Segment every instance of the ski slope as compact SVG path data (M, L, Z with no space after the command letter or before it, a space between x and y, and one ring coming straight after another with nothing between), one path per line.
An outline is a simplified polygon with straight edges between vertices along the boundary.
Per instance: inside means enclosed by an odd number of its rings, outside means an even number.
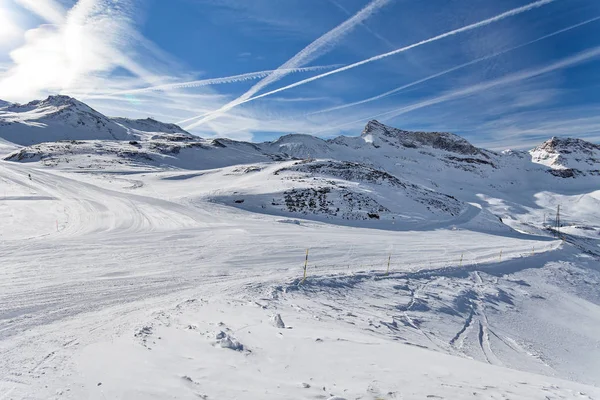
M551 139L529 152L497 152L480 149L451 133L402 131L371 120L360 136L325 140L306 135L286 135L273 142L253 143L196 138L177 126L156 121L106 117L73 98L56 96L24 105L0 104L0 227L0 399L347 399L600 399L600 204L597 145L574 139ZM551 229L560 205L560 234Z
M511 394L519 398L596 398L600 391L589 384L598 384L595 329L599 324L596 300L551 284L559 271L582 268L571 264L580 255L572 246L542 235L474 231L453 227L407 231L345 226L250 212L214 201L229 170L144 172L121 174L48 170L31 164L0 163L2 230L2 279L0 290L0 389L10 398L183 398L201 396L208 398L403 398L471 398L474 393L488 399ZM554 320L548 313L574 317L571 306L590 324L589 332L574 332L579 324ZM220 347L215 336L222 331L244 344L246 350L240 352ZM524 321L533 318L552 325L541 337L535 327L523 328ZM569 338L574 355L546 345ZM273 328L270 317L277 312L292 329ZM310 249L307 281L300 285L305 249ZM548 295L569 296L569 302L560 302ZM595 272L585 271L585 280L598 279Z

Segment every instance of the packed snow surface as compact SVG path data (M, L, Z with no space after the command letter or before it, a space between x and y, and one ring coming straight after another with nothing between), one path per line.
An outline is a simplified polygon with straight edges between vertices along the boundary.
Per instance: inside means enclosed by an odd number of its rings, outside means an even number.
M407 132L372 121L359 137L341 137L326 141L306 135L287 135L276 141L258 144L196 138L178 127L156 121L107 118L74 99L59 96L25 105L0 104L0 361L0 399L600 399L600 178L595 145L576 140L547 142L530 152L497 153L478 148L450 133Z

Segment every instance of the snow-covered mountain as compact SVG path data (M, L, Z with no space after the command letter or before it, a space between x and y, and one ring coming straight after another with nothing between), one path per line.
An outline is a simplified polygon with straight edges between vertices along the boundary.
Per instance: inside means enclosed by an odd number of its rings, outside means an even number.
M114 121L81 102L67 96L51 96L44 100L31 102L24 105L13 104L0 109L0 123L1 137L11 142L22 145L27 145L60 140L126 140L130 138L128 130Z
M536 169L534 163L542 166L537 168L559 176L570 177L574 173L594 173L600 169L600 146L579 139L553 138L530 151L531 156L527 157L524 152L512 152L498 153L475 147L465 139L451 133L437 132L412 132L389 127L377 121L370 121L359 137L342 136L327 140L308 135L296 134L285 135L273 142L249 143L225 139L207 140L192 135L176 125L163 123L150 118L139 120L106 117L78 100L65 96L51 96L44 100L21 105L3 103L0 107L0 137L10 142L26 146L62 140L87 141L96 140L95 149L107 141L116 141L107 147L117 148L122 141L123 154L129 154L127 143L138 142L141 151L171 154L179 154L180 149L193 148L200 152L211 151L203 155L198 164L158 158L155 162L193 169L211 168L215 165L232 165L262 159L329 159L366 164L392 173L415 174L417 179L434 170L443 173L446 169L453 174L460 170L486 178L508 169ZM60 152L55 144L47 148L23 149L27 153L38 152L40 159L51 156L56 157ZM210 158L219 159L224 153L237 152L240 158L226 156L227 162L211 162ZM87 143L71 143L70 150L78 146L86 147ZM152 154L147 154L149 160L154 159ZM19 157L23 160L33 157ZM568 170L559 173L554 170Z
M257 212L321 219L344 224L354 221L373 226L388 227L392 224L406 228L466 223L467 217L475 215L472 204L476 204L487 229L499 229L499 218L510 222L512 212L499 210L494 199L521 204L523 196L557 188L587 187L599 178L598 146L578 139L552 139L530 152L494 152L475 147L465 139L450 133L405 131L387 126L377 121L370 121L360 135L355 137L342 136L327 140L308 135L290 134L271 142L252 143L223 139L205 139L192 135L174 124L166 124L153 119L137 120L106 117L77 100L64 96L54 96L22 106L12 105L1 109L0 137L21 144L38 142L17 150L5 157L7 161L38 162L42 165L68 169L112 171L126 169L160 170L166 167L193 170L227 169L249 171L243 184L230 177L238 173L224 173L223 182L231 179L228 190L222 190L212 200ZM495 220L488 211L494 208Z
M182 142L198 140L199 138L184 130L176 124L164 123L151 118L140 119L135 120L126 118L119 117L111 119L113 121L127 129L129 134L142 140L162 139L173 142Z
M474 155L481 154L481 151L459 136L450 133L430 132L411 132L389 127L375 120L368 123L360 136L367 142L371 144L375 147L379 147L385 144L389 146L396 147L412 148L427 147L444 151L466 155Z
M0 272L0 392L12 398L148 398L261 399L302 398L329 399L596 399L600 398L600 181L597 145L575 139L552 139L533 150L496 152L482 149L451 133L402 131L371 120L360 135L326 140L294 133L265 144L195 137L178 126L157 121L106 117L74 99L58 96L25 105L0 103Z
M600 175L600 145L594 144L580 139L568 138L561 138L553 137L530 151L533 161L548 166L554 170L553 173L559 176L571 177L582 174L589 174Z

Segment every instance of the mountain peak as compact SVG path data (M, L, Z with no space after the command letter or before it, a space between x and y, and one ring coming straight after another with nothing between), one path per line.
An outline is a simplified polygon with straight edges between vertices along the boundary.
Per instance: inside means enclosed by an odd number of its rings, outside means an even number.
M595 150L600 150L600 146L584 140L583 139L573 138L565 137L567 138L552 137L552 138L542 143L537 149L541 149L550 152L580 151L587 152L592 152Z
M382 135L386 136L395 137L400 133L408 133L406 131L388 126L376 120L370 120L366 125L364 129L361 134L362 138L369 135Z
M80 104L84 104L72 97L65 95L51 95L46 98L43 102L59 105L73 105L78 103Z
M46 107L54 107L62 109L65 108L77 108L82 109L88 111L93 109L84 103L76 99L69 96L63 95L52 95L43 100L35 100L24 105L23 107L33 107L37 108Z
M565 138L553 137L530 151L533 162L548 166L554 169L571 169L583 171L588 170L596 170L600 169L600 146L584 140L575 138Z
M378 147L382 142L396 147L400 146L405 148L432 147L436 149L457 153L472 155L479 154L480 150L463 138L457 135L445 132L434 132L408 131L390 127L376 120L372 120L367 123L361 135L366 141Z
M54 95L42 100L33 101L24 105L16 105L4 108L0 114L0 124L3 128L1 133L1 137L16 144L25 145L62 140L128 140L130 136L127 130L82 102L71 97L62 95Z

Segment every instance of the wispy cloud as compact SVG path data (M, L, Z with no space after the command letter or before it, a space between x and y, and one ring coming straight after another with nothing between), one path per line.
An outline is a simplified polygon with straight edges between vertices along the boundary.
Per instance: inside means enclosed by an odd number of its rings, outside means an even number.
M8 6L8 0L0 0L0 49L11 44L15 40L19 38L23 33L21 28L14 21L15 17Z
M206 122L213 120L227 111L235 107L248 101L258 92L269 85L279 80L288 74L287 70L297 68L306 65L330 50L347 34L377 11L390 2L392 0L373 0L365 7L353 16L311 43L282 65L274 72L259 82L239 97L215 111L205 116L201 115L178 122L185 123L200 118L201 120L188 125L187 128L191 129Z
M541 111L532 111L501 118L481 125L480 130L494 133L493 137L481 140L478 145L495 150L502 150L507 148L520 149L529 149L554 136L563 137L575 137L594 142L600 142L600 108L596 107L573 108L549 109Z
M270 0L192 0L184 2L191 12L201 12L209 22L191 31L185 24L168 31L169 39L178 35L185 41L196 35L214 34L216 51L199 41L193 52L183 50L170 39L163 50L142 35L139 16L157 9L138 0L0 0L0 4L11 4L11 8L0 8L0 17L9 10L30 18L11 19L17 39L0 60L0 97L12 101L27 101L56 93L76 96L107 115L137 118L153 117L167 122L188 121L186 128L203 137L223 136L246 140L264 140L290 132L313 133L323 137L359 133L366 120L376 118L410 129L447 130L462 134L479 144L503 138L510 144L535 138L544 128L550 133L576 134L573 125L595 133L598 120L590 118L595 100L593 59L600 57L592 46L600 45L593 35L599 9L583 0L576 6L556 0L537 1L505 12L501 3L485 0L467 9L463 2L452 2L442 11L425 2L359 0L365 7L353 15L346 8L348 3L339 0L315 1L291 0L275 4ZM283 64L277 57L291 48L303 49ZM574 110L588 104L587 112L573 112L559 119L560 111L571 105ZM580 74L556 72L587 61ZM152 27L153 37L160 37L167 25ZM165 50L178 51L181 62ZM557 3L534 12L526 13L550 3ZM570 30L571 34L548 39ZM333 62L343 64L313 67ZM555 121L557 129L544 122ZM388 39L405 47L396 48ZM544 110L555 114L544 118ZM573 55L588 46L590 50ZM7 25L0 24L0 35ZM348 20L336 26L342 17ZM253 102L261 97L269 101ZM403 91L403 96L390 97Z
M522 48L577 28L588 24L600 20L600 16L598 16L570 26L556 31L538 38L508 49L485 56L476 59L428 76L377 95L365 99L328 108L310 113L310 115L335 111L364 104L381 99L434 79L479 63Z
M480 83L456 90L396 109L372 115L335 126L331 126L325 129L310 133L317 134L346 126L373 119L389 119L421 109L465 97L494 88L515 83L563 69L600 57L600 47L595 47L542 67L530 69L512 74L496 79Z
M166 91L175 89L192 88L224 84L228 84L265 78L277 70L267 70L265 71L259 71L224 77L173 83L153 86L136 89L132 89L113 92L105 94L108 96L114 96L128 94L136 94L154 91ZM289 74L296 73L320 71L339 67L339 63L334 65L306 67L286 69L284 72Z
M386 45L391 48L395 48L396 46L387 39L380 34L376 32L368 26L365 22L362 21L358 24L360 25L368 32ZM351 12L346 9L345 7L335 0L329 0L329 2L335 6L347 15L351 15Z
M52 0L15 0L16 3L31 11L49 23L59 25L65 22L66 9L59 2Z
M100 76L121 68L142 79L148 84L159 84L158 76L146 66L136 62L126 55L133 44L137 44L132 17L132 3L128 0L117 2L102 0L79 0L70 10L64 10L55 0L19 0L22 5L52 24L45 24L27 31L25 35L25 43L9 53L14 65L0 77L0 97L16 101L25 100L40 96L44 93L68 93L74 90L80 91Z
M392 51L368 58L364 60L309 78L300 81L275 90L241 100L231 104L228 109L235 107L242 104L303 85L342 72L376 61L434 42L482 27L524 13L551 3L558 0L540 0L521 7L515 8L487 19L455 29L433 37ZM220 109L208 115L195 117L183 122L203 117L203 119L195 123L190 124L188 128L192 128L213 118L214 115L222 112L224 110Z

